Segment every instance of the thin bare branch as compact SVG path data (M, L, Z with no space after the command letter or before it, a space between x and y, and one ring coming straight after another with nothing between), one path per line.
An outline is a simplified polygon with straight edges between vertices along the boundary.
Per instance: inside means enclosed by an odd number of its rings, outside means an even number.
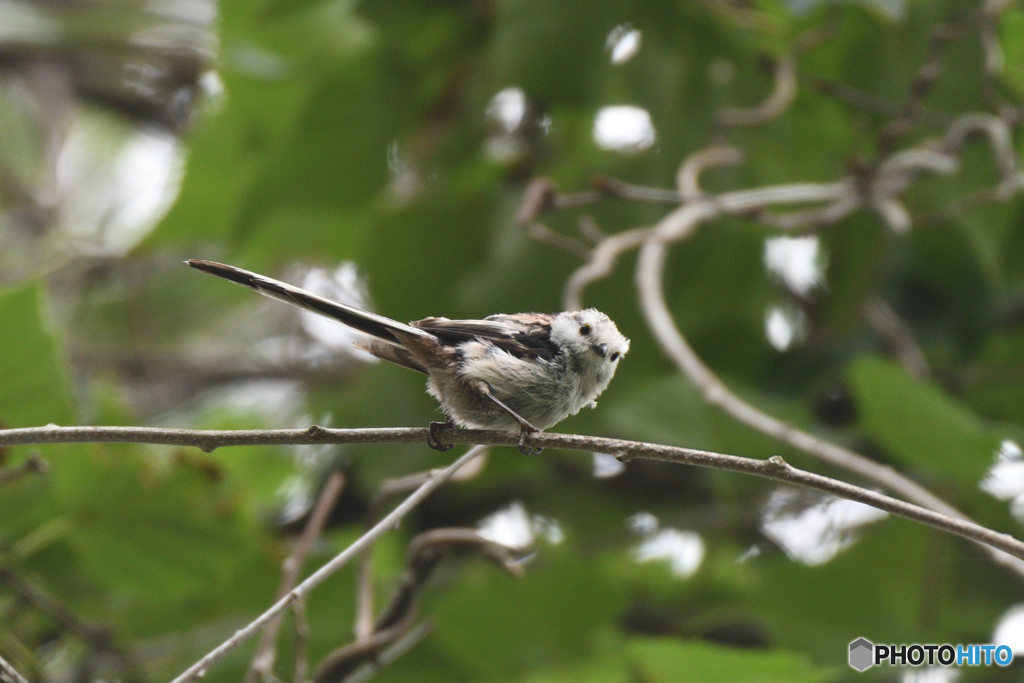
M116 658L123 670L125 679L129 681L141 681L140 668L132 654L119 646L109 629L103 626L90 623L79 617L72 609L7 566L0 565L0 582L6 585L24 601L50 617L66 630L85 641L94 651L108 654Z
M834 202L829 207L814 214L817 218L827 216L830 221L835 221L857 209L860 204L852 179L829 184L799 184L740 191L709 197L704 201L692 202L666 215L655 228L636 228L610 236L593 249L590 261L574 271L567 281L563 297L566 310L582 309L582 295L587 285L608 275L622 253L640 246L656 231L665 239L678 240L701 221L723 212L736 213L748 212L770 204L795 204L821 202ZM811 217L808 213L799 212L805 220ZM695 164L686 173L692 175ZM717 159L728 161L724 154ZM799 222L795 221L791 223L795 228ZM782 222L784 216L775 219ZM686 179L687 184L694 182Z
M910 85L910 91L898 117L885 126L878 136L878 147L884 157L898 139L912 130L921 116L924 100L942 73L942 63L945 47L954 39L965 33L967 29L967 21L936 25L931 29L929 39L928 57L919 67Z
M433 623L428 620L415 626L395 642L378 653L374 662L368 664L344 679L344 683L361 683L371 678L381 669L387 666L410 650L433 630Z
M578 231L583 238L590 246L597 245L608 236L600 228L592 216L588 215L582 215L577 222L577 227Z
M293 551L283 563L282 579L277 594L277 600L281 599L294 587L306 559L315 542L320 536L332 511L344 488L346 474L336 469L331 475L326 484L300 538ZM250 683L272 672L276 654L276 645L281 623L280 617L269 622L264 631L244 681Z
M408 549L408 568L384 611L372 624L370 632L364 637L338 648L326 656L318 666L313 679L314 683L334 683L347 679L363 665L377 660L379 653L399 640L411 629L415 621L419 595L424 585L449 550L461 546L475 550L494 562L516 577L522 576L523 552L484 538L473 528L440 528L420 533L410 543Z
M350 680L350 676L354 675L364 663L373 658L379 650L397 641L412 627L414 615L410 614L407 619L377 631L364 640L348 644L327 655L314 672L312 683L336 683Z
M912 226L912 217L898 197L922 171L927 171L947 174L955 172L959 167L959 160L950 154L924 147L917 147L894 153L879 165L870 185L869 203L879 214L894 233L906 233Z
M680 166L677 176L677 187L683 201L691 201L702 198L705 194L701 191L699 182L700 174L705 170L712 167L726 165L737 165L743 161L744 155L740 149L733 147L710 147L692 154Z
M963 518L958 511L892 469L790 427L763 414L734 397L734 409L753 412L752 418L769 420L764 431L805 452L815 454L818 449L830 454L829 461L906 495L912 493L945 509L942 513L824 477L811 480L791 475L796 468L769 466L768 461L673 446L600 437L542 432L528 435L526 445L567 450L608 453L621 459L648 458L737 472L808 487L868 504L886 511L997 548L1016 557L1024 558L1024 543L1008 535L995 532ZM50 428L0 430L0 443L40 443L32 440L33 434L46 438L46 443L79 442L86 440L82 429L97 430L98 442L118 442L119 430L134 443L166 443L170 431L177 445L274 445L282 443L368 443L374 437L377 443L425 442L430 430L426 428L357 429L275 430L223 431L199 430L195 443L188 443L187 435L194 430L167 430L159 428L54 427ZM437 473L358 541L329 562L233 638L195 665L173 683L184 683L239 644L364 549L483 449L471 449L466 455ZM442 443L517 446L520 436L518 431L467 430L442 426L436 433ZM704 372L711 372L697 360Z
M357 576L356 599L356 615L354 621L353 633L357 642L364 641L370 638L373 633L373 628L375 604L375 595L373 575L373 564L372 551L368 551L361 556Z
M590 249L584 244L578 240L568 237L549 228L544 224L536 222L532 222L527 227L527 233L533 239L539 242L545 243L582 259L587 259L590 255Z
M952 201L941 209L917 216L913 220L915 226L921 227L947 221L955 220L974 207L999 201L1004 198L1004 192L998 187L989 187L968 193Z
M931 373L929 364L915 338L907 326L883 299L874 299L864 306L864 315L870 326L891 348L905 369L913 376L920 379L928 377Z
M521 226L526 226L532 223L541 214L553 208L555 198L558 194L557 188L551 180L541 177L531 181L524 191L523 199L516 217L516 223Z
M2 657L0 657L0 681L7 683L29 683L27 679L22 676L17 670Z
M801 74L801 77L809 78L814 87L822 93L839 99L855 107L882 114L889 117L899 116L903 110L903 105L875 94L863 91L842 82ZM945 112L939 112L922 106L919 110L919 120L930 125L944 127L948 126L953 117Z
M295 663L293 679L293 683L304 683L308 669L308 650L309 628L306 616L305 601L300 598L293 603L292 608L294 621L295 639Z
M611 197L658 203L678 203L683 199L677 190L667 190L658 188L634 185L609 176L594 176L590 182L602 195Z
M635 228L608 237L602 241L591 251L589 261L573 272L566 284L563 296L565 310L582 310L582 295L588 284L605 277L611 272L620 254L640 246L651 230L650 228Z
M31 473L44 472L48 469L48 463L37 453L32 453L20 466L0 469L0 484L11 482Z
M919 504L946 515L963 520L967 519L962 513L923 487L889 467L881 465L859 454L826 441L785 423L755 408L731 392L694 352L678 329L667 307L661 285L668 243L689 236L700 222L716 215L715 206L709 201L691 203L676 212L673 220L663 220L656 233L645 241L638 260L636 278L641 307L649 325L665 352L702 392L706 402L720 408L744 424L831 464L864 477ZM1024 562L1000 552L989 550L994 560L1011 568L1019 574L1024 575ZM787 193L776 191L774 196L793 198L797 194L791 190ZM741 208L743 202L734 196L731 206ZM763 198L772 195L769 189L760 192ZM820 189L807 194L820 195Z
M373 573L373 554L369 551L361 555L357 576L356 599L356 614L354 622L354 635L357 642L367 641L374 633L375 609ZM415 474L385 480L369 505L366 516L366 523L368 528L375 524L383 507L392 497L414 490L423 484L430 476L430 472L420 472ZM471 466L483 458L479 458L468 465ZM457 472L451 479L456 480Z
M986 0L981 10L980 40L985 54L985 71L991 77L997 77L1002 74L1004 66L1004 57L1002 48L998 40L997 29L998 20L1004 11L1012 4L1013 0Z
M768 122L782 114L795 99L798 89L798 83L796 71L796 54L790 52L781 58L776 64L774 77L775 81L773 91L767 98L757 105L749 108L725 107L718 114L718 120L723 124L729 126L750 126Z
M206 452L211 452L219 447L242 445L276 445L413 443L426 442L428 431L424 428L363 429L335 430L314 425L305 429L263 430L200 430L144 427L62 427L52 424L45 427L0 430L0 446L57 443L141 443L197 447Z
M369 551L361 555L357 578L356 597L356 616L354 622L354 635L357 642L367 641L374 633L375 610L374 605L373 554ZM366 516L367 527L371 527L376 522L383 507L393 497L414 490L423 484L430 477L430 472L420 472L402 477L386 479L369 505ZM468 464L472 467L481 457ZM452 480L456 479L458 473L452 476Z
M449 479L464 465L486 450L481 446L476 446L445 468L435 471L428 480L377 524L348 547L324 565L253 621L205 656L176 678L172 683L185 683L202 677L210 666L219 660L300 599L373 543L377 538L397 526L400 521L425 498ZM422 428L422 436L424 441L429 430Z
M374 603L373 558L372 552L366 552L361 556L358 573L356 595L356 616L354 624L354 634L357 641L367 640L374 633ZM429 476L430 472L423 472L412 475L385 480L368 507L366 518L367 528L376 522L383 507L392 497L411 491L423 484ZM465 481L476 477L486 465L489 453L485 452L465 465L449 478L451 482Z

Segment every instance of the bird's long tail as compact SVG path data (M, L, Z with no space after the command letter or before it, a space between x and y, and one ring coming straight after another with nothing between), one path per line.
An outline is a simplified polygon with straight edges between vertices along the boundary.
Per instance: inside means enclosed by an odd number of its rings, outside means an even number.
M259 293L285 302L334 320L383 342L400 347L405 347L394 332L418 336L432 336L422 330L379 315L330 300L297 287L229 265L203 260L191 259L186 261L189 266L210 274L235 282Z

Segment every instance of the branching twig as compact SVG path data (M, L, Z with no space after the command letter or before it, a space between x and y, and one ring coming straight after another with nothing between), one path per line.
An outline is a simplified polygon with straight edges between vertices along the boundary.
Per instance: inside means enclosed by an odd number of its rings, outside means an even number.
M583 308L582 297L585 288L591 283L607 276L614 266L620 254L640 246L653 230L650 228L634 228L605 238L595 246L585 264L572 273L566 283L563 299L566 310L578 310ZM677 179L679 186L677 201L688 201L702 196L699 183L700 174L709 167L739 163L742 159L742 154L737 149L729 147L715 147L696 153L687 159L681 167Z
M446 468L437 471L418 489L377 524L347 548L324 565L258 617L181 674L171 683L185 683L203 676L209 666L218 661L235 648L333 574L359 553L366 549L380 536L396 526L402 518L432 492L444 483L465 464L478 456L484 449L479 446L472 448ZM411 431L421 432L422 439L426 440L429 429L415 430L397 430L404 433ZM332 432L344 430L320 430ZM444 429L437 432L444 433Z
M690 155L681 165L677 175L677 186L683 202L691 201L705 197L700 188L700 175L708 168L725 165L730 166L742 163L744 156L743 151L735 147L710 147Z
M959 151L970 135L980 133L986 135L992 147L994 157L1002 178L1001 188L1006 187L1004 198L1019 188L1020 181L1017 177L1017 168L1018 164L1012 138L1012 132L1006 122L998 117L981 113L969 113L957 118L949 128L943 143L944 150L954 153Z
M657 203L678 203L682 198L677 190L668 190L630 184L616 178L601 175L591 178L591 183L600 193L597 198L610 197Z
M483 537L474 529L458 528L441 528L421 533L413 539L408 548L408 568L400 585L394 593L388 606L372 625L371 631L364 637L337 649L326 656L317 668L312 683L336 683L346 680L360 667L377 659L380 651L392 645L404 636L413 627L419 593L448 550L460 546L475 549L516 577L522 575L522 553Z
M896 140L910 131L920 116L924 100L942 73L942 59L945 48L951 40L960 36L966 31L965 22L951 22L933 27L930 34L928 56L913 78L910 87L910 91L899 116L880 132L878 140L878 147L882 155L888 154Z
M855 107L878 113L890 117L899 116L903 108L901 104L875 94L863 91L844 83L838 81L809 76L812 85L823 94L837 98ZM947 126L953 117L945 112L940 112L921 106L919 110L919 120L930 125L943 127Z
M965 516L953 507L921 486L891 468L793 427L755 408L731 392L724 384L698 357L678 329L667 307L661 285L668 242L678 240L692 233L701 221L708 219L719 213L714 202L706 200L689 204L666 217L656 232L646 240L641 250L637 266L636 277L641 306L650 327L664 350L677 365L702 391L705 401L722 409L742 423L829 463L861 476L924 506L948 516L966 520ZM995 560L1024 576L1024 561L989 550ZM740 210L750 197L738 197L735 192L729 206ZM760 192L764 201L770 198L772 187ZM783 188L775 188L777 198L784 197ZM820 191L807 191L807 197L820 195ZM794 185L788 191L795 195Z
M789 228L835 222L866 204L871 204L896 232L910 227L909 214L897 198L921 171L951 172L958 166L955 156L971 132L983 132L990 140L1003 180L996 192L1002 199L1023 187L1007 124L999 118L983 114L967 114L952 121L943 143L937 149L926 146L901 151L882 161L868 180L849 177L832 184L799 184L733 192L716 196L701 194L696 177L704 159L718 157L710 150L693 155L682 165L678 179L680 195L688 198L684 205L665 216L655 228L637 228L610 237L595 246L589 261L572 274L566 285L566 308L581 309L584 287L610 273L620 253L643 244L636 274L642 309L664 351L702 391L705 401L722 409L741 422L815 457L864 477L919 504L953 517L967 519L962 513L912 480L859 454L816 437L763 413L733 394L697 356L677 328L664 301L661 280L668 243L685 239L704 221L726 213L745 214L777 227ZM828 202L827 207L774 216L765 210L772 204ZM992 558L1024 576L1024 563L1001 553L994 553Z
M532 222L527 226L527 230L530 237L536 241L544 243L569 253L579 258L585 259L589 257L590 251L587 246L578 240L568 237L549 228L544 224L537 222Z
M361 558L358 571L356 594L356 616L354 626L354 634L357 641L368 639L374 633L374 607L373 556L372 552L365 552ZM368 507L366 518L367 529L376 523L385 504L393 497L414 490L423 484L430 477L430 472L422 472L414 474L385 480ZM486 463L489 455L485 452L453 474L449 481L454 482L467 480L479 475Z
M114 656L124 671L126 680L133 681L141 680L140 668L132 655L119 646L107 628L86 622L67 606L8 567L0 565L0 583L5 584L23 600L38 610L46 614L68 631L85 641L92 650Z
M611 272L620 254L638 247L650 232L651 228L634 228L611 236L603 240L591 251L589 261L572 273L566 284L563 296L566 310L579 310L583 308L582 301L583 290L591 283L605 277Z
M284 562L281 582L276 599L280 600L294 587L309 552L325 526L330 514L343 490L345 481L345 474L339 469L331 474L299 540L291 555ZM245 683L251 683L259 677L263 677L272 672L276 654L276 644L281 622L280 617L267 624L245 679ZM297 624L296 629L297 636L300 632ZM295 611L297 620L300 612Z
M48 465L45 460L37 453L32 453L20 466L0 469L0 484L8 483L31 473L40 472L46 472Z

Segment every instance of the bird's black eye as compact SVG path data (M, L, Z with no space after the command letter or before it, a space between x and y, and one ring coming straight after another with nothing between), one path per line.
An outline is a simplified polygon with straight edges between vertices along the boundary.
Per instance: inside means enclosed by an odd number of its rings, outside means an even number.
M619 352L613 352L609 358L609 360L613 362L617 360L620 356Z
M579 329L579 333L583 336L587 336L591 333L592 329L589 324L583 324Z

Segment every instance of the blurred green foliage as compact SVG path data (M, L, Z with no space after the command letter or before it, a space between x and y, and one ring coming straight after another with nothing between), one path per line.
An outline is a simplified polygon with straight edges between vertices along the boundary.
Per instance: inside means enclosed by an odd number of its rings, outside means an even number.
M707 172L705 189L721 191L791 182L830 181L879 161L881 132L906 103L916 73L933 55L932 29L949 20L968 27L940 50L940 78L922 101L925 112L895 144L897 150L940 135L953 115L992 110L990 87L1009 105L1024 97L1024 10L1008 8L996 27L1006 58L1003 77L983 79L983 49L967 17L977 3L935 0L868 3L731 2L529 0L359 3L352 0L224 0L219 7L217 72L224 92L211 98L184 138L188 162L179 196L159 225L129 254L119 259L80 259L0 292L0 421L6 427L64 424L153 424L202 428L287 427L315 422L347 427L424 425L438 415L418 376L399 369L344 360L341 373L285 363L269 379L293 380L274 409L259 407L268 385L240 385L215 369L219 358L261 359L275 304L180 266L182 257L209 257L282 278L297 263L333 268L352 260L364 277L375 309L398 320L556 309L576 257L530 238L514 221L528 179L543 174L568 192L586 189L595 174L667 189L684 157L714 142L728 142L745 150L743 165ZM478 478L441 489L375 550L379 608L405 568L405 544L419 531L440 526L470 526L516 500L562 527L562 543L542 541L518 580L467 554L446 559L422 596L419 614L433 625L425 639L377 675L380 681L622 682L846 680L847 643L861 635L877 642L987 642L1024 582L972 546L898 519L864 528L861 538L820 567L792 560L759 531L770 484L729 474L634 461L618 478L594 479L589 454L549 452L536 459L499 448ZM1021 535L1006 505L977 488L1002 442L1024 437L1024 206L1018 198L940 216L949 201L999 181L989 150L982 140L970 144L954 177L921 179L905 197L914 216L934 216L906 236L896 236L866 210L820 231L826 281L805 295L794 294L762 265L768 227L739 217L713 222L672 252L664 288L676 320L697 351L737 394L764 411L898 468L987 526ZM300 521L276 522L304 478L314 494L321 474L310 451L239 447L215 452L147 446L85 445L10 449L0 454L7 466L41 450L52 469L0 485L0 564L40 587L87 622L108 627L118 651L130 652L145 680L164 680L183 669L269 605ZM563 422L556 430L633 438L761 457L777 454L823 472L821 465L712 409L660 352L639 313L629 254L585 299L614 318L633 346L598 408ZM39 681L125 679L130 667L96 656L97 646L0 580L0 653ZM447 462L424 446L359 446L326 454L347 469L347 490L308 566L317 566L359 536L366 507L383 480ZM800 56L797 98L782 115L760 126L728 130L715 123L721 106L752 107L772 92L771 61L813 27L827 27L825 37ZM691 577L674 574L667 561L637 563L628 519L642 511L704 538L704 561ZM356 571L350 566L315 591L308 602L311 662L352 639ZM541 217L550 228L572 236L584 218L610 233L653 223L667 211L662 204L610 200ZM623 103L649 111L658 139L650 149L628 154L598 148L592 127L599 108ZM861 313L873 299L883 299L904 320L931 367L930 379L914 379ZM807 326L805 340L779 352L765 339L765 315L775 306L800 312ZM525 117L511 132L486 113L493 97L506 88L522 89ZM636 57L613 65L604 44L610 31L627 23L643 35ZM253 651L252 642L207 672L209 681L240 681ZM294 661L290 620L281 637L279 673ZM833 95L837 83L857 90L870 107ZM965 671L964 680L995 680L1006 671ZM893 670L874 670L857 679L892 680Z

